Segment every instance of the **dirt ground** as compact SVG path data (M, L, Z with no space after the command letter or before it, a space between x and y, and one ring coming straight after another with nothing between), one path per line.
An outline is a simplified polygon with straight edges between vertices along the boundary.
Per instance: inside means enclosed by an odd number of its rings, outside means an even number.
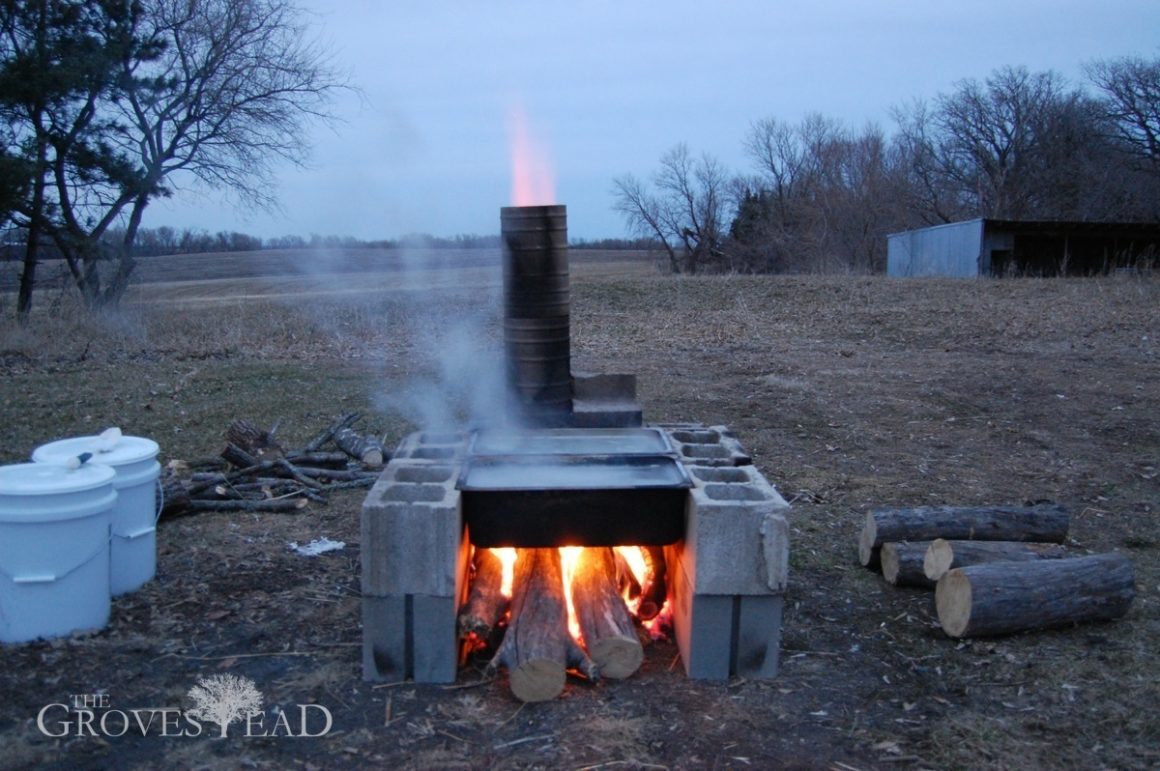
M643 669L630 680L591 685L574 678L558 701L521 706L501 678L485 681L478 666L464 668L455 686L363 683L360 669L359 492L343 493L294 515L214 513L160 521L156 580L114 601L109 625L98 633L0 648L0 767L7 768L802 768L1155 768L1160 762L1160 321L1160 277L1122 276L1100 279L975 281L834 277L675 277L590 263L573 272L573 370L636 373L647 421L728 424L791 505L791 566L777 679L710 683L684 678L675 643L651 643ZM400 395L436 388L454 373L427 354L447 347L457 319L479 328L478 349L498 356L496 280L469 288L442 280L429 293L346 274L339 294L278 287L277 298L260 282L149 285L116 317L94 322L58 299L28 331L0 322L0 462L20 462L40 442L115 426L160 442L164 461L213 456L229 421L239 416L279 428L288 444L305 441L341 412L361 409L366 425L397 443L415 424L399 413ZM925 504L1017 503L1054 500L1072 512L1069 549L1077 554L1118 551L1133 559L1138 594L1127 617L1115 622L970 641L951 640L938 629L932 592L892 587L856 562L856 539L867 509ZM189 724L119 732L117 718L87 735L54 707L43 732L36 720L46 706L98 693L101 713L190 708L189 691L201 678L226 672L253 679L267 709L262 727L247 737L236 722L227 738L175 735ZM321 705L333 716L329 732L316 738L268 735L283 711L297 721L301 705ZM287 548L325 535L346 548L309 559Z

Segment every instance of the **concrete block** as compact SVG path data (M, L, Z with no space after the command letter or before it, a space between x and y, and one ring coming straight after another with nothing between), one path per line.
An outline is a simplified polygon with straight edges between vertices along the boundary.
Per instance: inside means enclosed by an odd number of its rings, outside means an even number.
M637 397L637 380L635 374L611 373L602 373L598 374L573 372L573 400L612 401L635 401Z
M572 425L577 428L619 428L640 427L643 423L643 411L637 403L627 400L621 401L581 399L573 398Z
M706 467L690 466L689 471L695 485L687 499L685 538L673 547L679 552L698 594L721 595L755 595L783 592L785 587L788 558L788 528L784 526L784 511L789 508L785 501L754 467Z
M412 668L408 658L407 632L408 602L406 596L374 597L363 595L362 602L363 676L365 681L380 682L400 682L407 679Z
M363 639L363 678L368 682L401 682L408 679L423 683L453 683L457 674L458 650L455 623L457 604L455 598L407 594L384 597L363 596L362 601Z
M784 599L781 595L743 596L736 598L735 613L736 644L731 669L731 674L752 679L769 679L778 675L782 615Z
M778 674L783 600L782 595L709 595L696 593L679 551L666 548L670 582L670 602L672 606L674 629L687 676L697 679L722 680L735 676L757 679L773 678Z
M427 461L447 463L453 463L464 454L466 443L466 435L455 432L432 432L424 431L411 433L401 441L392 454L392 459L416 461Z
M752 458L744 449L734 434L726 426L707 426L696 423L672 423L658 425L668 432L677 447L679 456L687 463L710 466L743 466L752 464Z
M697 679L724 680L729 678L732 643L732 628L733 602L731 597L696 594L689 576L677 552L668 546L666 554L669 583L669 599L672 607L674 631L687 676Z
M431 683L453 683L456 678L459 654L456 624L458 603L455 597L432 597L424 595L413 595L412 654L413 668L411 676L416 682Z
M457 574L464 541L464 529L460 508L460 492L454 487L459 473L457 465L392 460L364 500L361 517L362 590L364 595L380 596L418 594L434 596L456 596Z

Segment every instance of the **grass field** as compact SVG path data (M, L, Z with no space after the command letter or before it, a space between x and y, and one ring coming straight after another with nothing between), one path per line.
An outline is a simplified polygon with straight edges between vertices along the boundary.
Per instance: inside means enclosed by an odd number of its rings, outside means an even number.
M0 674L0 767L135 767L692 768L1150 768L1160 764L1160 474L1160 278L949 280L870 277L677 277L659 274L649 262L574 255L572 282L573 370L636 373L646 420L721 423L733 427L761 470L791 502L791 567L779 678L768 682L702 683L683 678L672 642L652 644L641 673L626 682L591 686L573 680L563 699L521 708L501 681L454 689L406 684L377 689L362 683L359 663L358 492L295 515L204 514L160 523L157 580L116 602L109 626L97 634L6 648ZM161 442L164 461L213 456L229 421L240 416L279 428L289 444L304 441L342 411L361 410L367 427L396 442L417 425L416 397L438 395L451 418L470 415L471 379L443 353L469 351L473 367L493 367L499 355L499 278L494 266L482 264L417 270L346 271L240 278L175 277L135 287L117 317L88 318L64 298L44 296L34 324L21 330L6 316L0 328L2 461L20 461L40 442L115 425ZM1016 503L1043 498L1065 504L1073 516L1068 548L1078 554L1118 551L1133 559L1138 594L1127 617L1116 622L972 641L950 640L938 630L931 592L894 588L856 562L855 540L868 508L898 505ZM134 738L49 740L35 728L37 710L70 694L105 689L121 706L177 705L198 675L221 670L251 676L271 703L321 702L336 715L333 735L315 740ZM342 551L307 561L284 546L325 535L348 543Z

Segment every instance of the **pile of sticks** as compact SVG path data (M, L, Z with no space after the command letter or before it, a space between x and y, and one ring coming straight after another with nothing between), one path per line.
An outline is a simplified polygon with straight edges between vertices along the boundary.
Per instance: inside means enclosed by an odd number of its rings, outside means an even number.
M1132 563L1117 553L1072 557L1063 545L1069 529L1069 514L1062 506L1047 504L1026 506L956 507L945 506L869 511L857 545L861 565L881 571L888 584L934 589L939 623L949 637L997 635L1123 617L1136 593Z
M260 429L248 420L235 420L225 431L225 445L218 457L195 462L171 461L162 476L163 515L180 515L209 511L290 512L301 510L311 502L326 503L328 493L338 490L371 487L378 478L387 456L378 437L358 432L352 427L359 419L359 413L346 413L300 448L289 450L282 447L276 438L277 425L268 430Z

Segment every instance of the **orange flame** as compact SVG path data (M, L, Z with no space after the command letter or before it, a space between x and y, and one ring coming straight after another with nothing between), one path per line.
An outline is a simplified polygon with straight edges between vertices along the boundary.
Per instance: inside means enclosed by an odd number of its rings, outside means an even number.
M522 109L517 106L512 108L509 121L512 150L512 203L516 206L546 205L555 203L555 195L553 174L547 151L529 131L526 117Z
M492 548L490 551L501 561L502 567L502 578L501 593L506 597L510 599L512 596L512 588L514 576L514 566L517 554L515 548Z
M582 636L572 597L572 581L583 547L573 546L566 546L559 549L561 557L562 572L568 615L569 632L574 639L581 641Z

